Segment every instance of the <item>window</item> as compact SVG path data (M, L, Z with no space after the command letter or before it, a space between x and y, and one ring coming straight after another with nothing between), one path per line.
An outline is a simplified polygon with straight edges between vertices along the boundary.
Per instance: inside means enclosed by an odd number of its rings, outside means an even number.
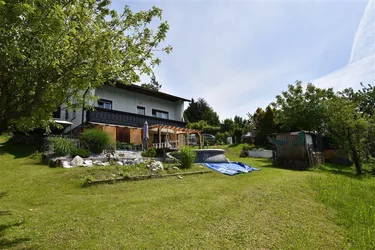
M65 110L65 120L67 121L69 118L69 114L68 110Z
M145 115L145 107L137 106L137 114L141 115Z
M167 112L158 110L152 109L152 116L160 118L169 119L169 113Z
M98 101L98 107L108 109L112 109L112 101L108 100L101 99L99 100Z

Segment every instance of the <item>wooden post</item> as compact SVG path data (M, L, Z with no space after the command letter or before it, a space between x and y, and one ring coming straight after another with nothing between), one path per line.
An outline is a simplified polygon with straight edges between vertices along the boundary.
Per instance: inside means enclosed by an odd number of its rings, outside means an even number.
M159 142L159 143L160 148L162 144L161 143L161 131L160 126L158 126L158 130Z
M199 137L199 141L200 149L204 148L203 147L202 142L202 137L200 132L197 133Z

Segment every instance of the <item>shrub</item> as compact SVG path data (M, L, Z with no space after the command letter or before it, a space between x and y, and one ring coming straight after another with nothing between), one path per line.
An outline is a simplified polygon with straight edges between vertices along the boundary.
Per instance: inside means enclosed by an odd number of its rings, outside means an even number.
M76 148L72 150L71 155L73 157L77 156L77 155L83 158L87 158L90 157L91 154L90 153L88 150L80 148Z
M65 156L71 154L74 149L76 148L75 142L72 140L67 138L61 137L50 137L48 138L48 142L53 148L54 154L57 156Z
M202 133L215 135L219 132L221 128L217 126L218 127L214 126L205 126L207 127L203 127L202 132Z
M179 159L181 164L181 168L182 168L186 169L191 167L191 166L194 162L196 157L196 153L189 147L182 147L180 150L180 155Z
M157 154L155 148L152 147L148 149L147 150L142 152L142 156L145 157L156 157Z
M253 150L255 147L255 145L251 144L244 144L242 148L242 150L247 150L245 151L249 150Z
M215 139L217 143L226 144L227 142L227 138L231 136L232 135L228 132L219 132L215 135Z
M135 148L134 144L130 143L123 142L117 141L116 144L116 149L119 150L134 150Z
M105 149L109 148L112 144L112 139L109 134L102 130L98 129L86 129L80 136L80 140L82 145L93 153L98 154L102 153Z

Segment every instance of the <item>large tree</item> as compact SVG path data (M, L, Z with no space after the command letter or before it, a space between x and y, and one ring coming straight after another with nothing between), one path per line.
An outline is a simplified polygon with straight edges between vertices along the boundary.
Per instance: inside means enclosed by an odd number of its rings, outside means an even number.
M286 131L294 131L303 130L323 132L325 131L325 127L327 116L325 101L332 99L335 95L335 94L332 88L328 89L321 89L316 87L310 83L304 88L301 81L296 81L296 85L288 85L288 91L283 91L282 94L276 97L276 102L272 104L277 109L276 122L280 124L282 129Z
M152 52L165 38L169 27L167 23L159 21L157 30L153 31L150 27L151 22L156 19L161 20L162 10L154 7L149 10L133 13L127 5L120 16L116 11L110 9L110 0L29 0L27 1L0 1L0 133L9 130L29 130L43 126L48 126L51 120L53 111L63 104L69 109L83 102L82 94L88 89L100 87L104 82L111 80L119 80L126 84L140 81L140 74L151 74L152 68L161 62ZM167 46L161 49L168 53L172 50ZM86 100L92 99L89 95Z
M335 146L349 153L359 175L362 173L362 163L365 156L367 143L365 142L368 135L369 124L369 117L363 116L357 112L357 104L349 99L341 97L337 97L327 101L327 112L328 116L327 123L327 133L333 140Z
M198 122L202 120L207 121L208 125L215 126L220 125L219 117L218 115L208 103L204 98L198 98L197 102L192 99L192 100L187 108L184 112L184 116L185 120L191 123L193 123Z

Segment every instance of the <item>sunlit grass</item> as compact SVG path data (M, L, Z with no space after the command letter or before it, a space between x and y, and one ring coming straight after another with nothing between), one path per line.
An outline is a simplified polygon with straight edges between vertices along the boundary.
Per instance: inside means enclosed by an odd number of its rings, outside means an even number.
M0 200L0 210L9 212L0 216L0 248L21 249L201 249L338 249L353 248L357 249L374 248L372 238L374 225L373 202L375 187L374 179L357 179L347 175L332 174L328 171L295 171L273 168L268 160L238 157L239 146L225 149L229 158L234 161L240 160L255 167L262 167L261 171L231 177L214 172L206 175L185 176L181 179L175 178L147 180L136 182L125 182L82 188L82 177L87 169L81 168L71 169L49 168L14 148L0 156L0 192L6 193Z

